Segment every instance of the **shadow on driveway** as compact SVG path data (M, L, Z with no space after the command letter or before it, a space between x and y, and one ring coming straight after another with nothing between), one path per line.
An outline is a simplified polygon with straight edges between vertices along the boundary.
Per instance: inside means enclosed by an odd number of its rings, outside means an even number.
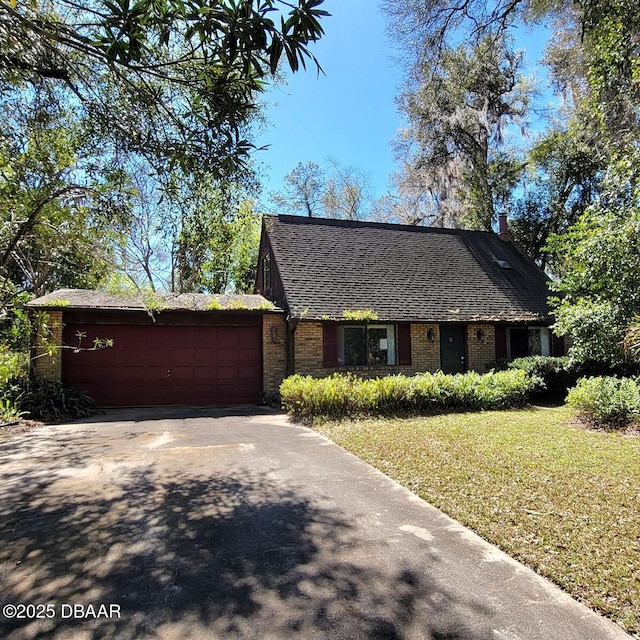
M0 615L0 637L5 638L232 638L425 638L459 640L490 638L492 634L472 634L459 612L470 604L457 602L432 583L428 573L405 568L373 568L367 560L368 552L343 511L321 507L302 486L274 481L268 474L243 467L240 458L235 472L216 465L214 448L197 464L179 447L174 452L145 449L113 452L100 433L87 427L78 431L46 429L36 436L2 444L0 454L7 462L0 470L0 604L54 604L56 615L53 619L8 620ZM114 604L120 607L120 618L78 619L61 616L62 604ZM479 604L474 615L484 615Z

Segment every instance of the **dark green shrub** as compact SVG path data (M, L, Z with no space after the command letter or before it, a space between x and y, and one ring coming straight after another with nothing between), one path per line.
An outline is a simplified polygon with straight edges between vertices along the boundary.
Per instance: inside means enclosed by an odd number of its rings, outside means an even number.
M20 411L28 412L28 417L35 420L52 421L57 421L69 419L77 419L89 416L95 411L95 404L93 400L86 392L72 387L68 387L58 382L54 382L40 379L33 382L22 394L19 400Z
M582 366L572 361L567 357L535 356L529 356L513 360L507 365L507 369L520 369L527 372L530 376L539 378L544 382L535 396L563 400L566 396L568 389L576 385L578 379L584 375Z
M629 378L617 378L609 376L582 378L574 388L570 389L567 398L567 404L578 410L583 418L596 426L614 429L624 428L633 422L640 420L640 385L636 380Z
M0 420L24 416L30 419L48 421L59 421L65 419L76 419L88 416L95 411L95 402L86 392L57 383L41 379L31 380L29 374L29 355L25 352L13 351L0 344Z
M350 415L398 415L410 413L437 413L445 411L484 410L515 407L525 404L528 398L540 384L540 380L532 377L522 370L514 370L483 374L473 373L451 375L426 373L410 377L401 375L370 379L362 379L350 374L338 374L319 379L297 375L287 378L280 387L283 406L298 417L309 417L321 415L338 417Z

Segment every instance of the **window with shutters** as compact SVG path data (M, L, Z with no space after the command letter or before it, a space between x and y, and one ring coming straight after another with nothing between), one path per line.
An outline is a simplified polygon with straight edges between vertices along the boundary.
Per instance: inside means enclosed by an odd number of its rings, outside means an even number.
M397 364L396 334L395 325L365 324L361 325L338 325L337 332L338 365L345 366L358 366L393 365Z

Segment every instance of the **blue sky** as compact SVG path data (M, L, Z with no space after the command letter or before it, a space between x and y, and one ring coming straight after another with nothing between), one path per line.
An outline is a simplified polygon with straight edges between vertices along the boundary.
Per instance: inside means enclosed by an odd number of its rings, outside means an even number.
M391 141L402 122L394 101L403 80L403 69L397 60L398 54L387 34L384 18L375 0L326 0L323 7L333 15L323 21L326 36L312 48L326 75L318 75L310 65L306 71L288 75L287 83L271 89L266 96L267 105L265 130L256 140L257 146L268 145L269 149L257 153L256 158L260 164L264 188L263 201L267 200L268 192L282 189L284 175L289 172L300 162L314 161L325 167L329 157L335 158L342 166L353 166L369 175L374 194L377 198L389 190L389 175L396 169ZM539 57L544 40L523 32L516 45L526 49L531 64Z
M332 15L324 20L325 36L312 49L326 73L318 76L313 68L289 76L286 84L273 88L267 95L266 130L257 140L258 146L269 145L269 149L255 155L263 165L263 181L266 192L279 189L285 174L292 170L299 162L313 161L325 166L328 157L333 157L345 166L354 166L369 174L377 195L385 194L389 175L393 169L393 157L390 142L401 121L395 109L394 98L402 79L402 71L393 61L391 47L387 38L384 20L375 0L326 0L325 7Z

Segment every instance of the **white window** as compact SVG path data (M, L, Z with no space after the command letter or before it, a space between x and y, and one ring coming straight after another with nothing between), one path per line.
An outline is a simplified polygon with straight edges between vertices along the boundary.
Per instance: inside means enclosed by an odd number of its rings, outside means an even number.
M366 325L340 325L337 332L338 346L338 364L344 366L358 366L395 365L397 360L395 325L386 325L368 324Z

